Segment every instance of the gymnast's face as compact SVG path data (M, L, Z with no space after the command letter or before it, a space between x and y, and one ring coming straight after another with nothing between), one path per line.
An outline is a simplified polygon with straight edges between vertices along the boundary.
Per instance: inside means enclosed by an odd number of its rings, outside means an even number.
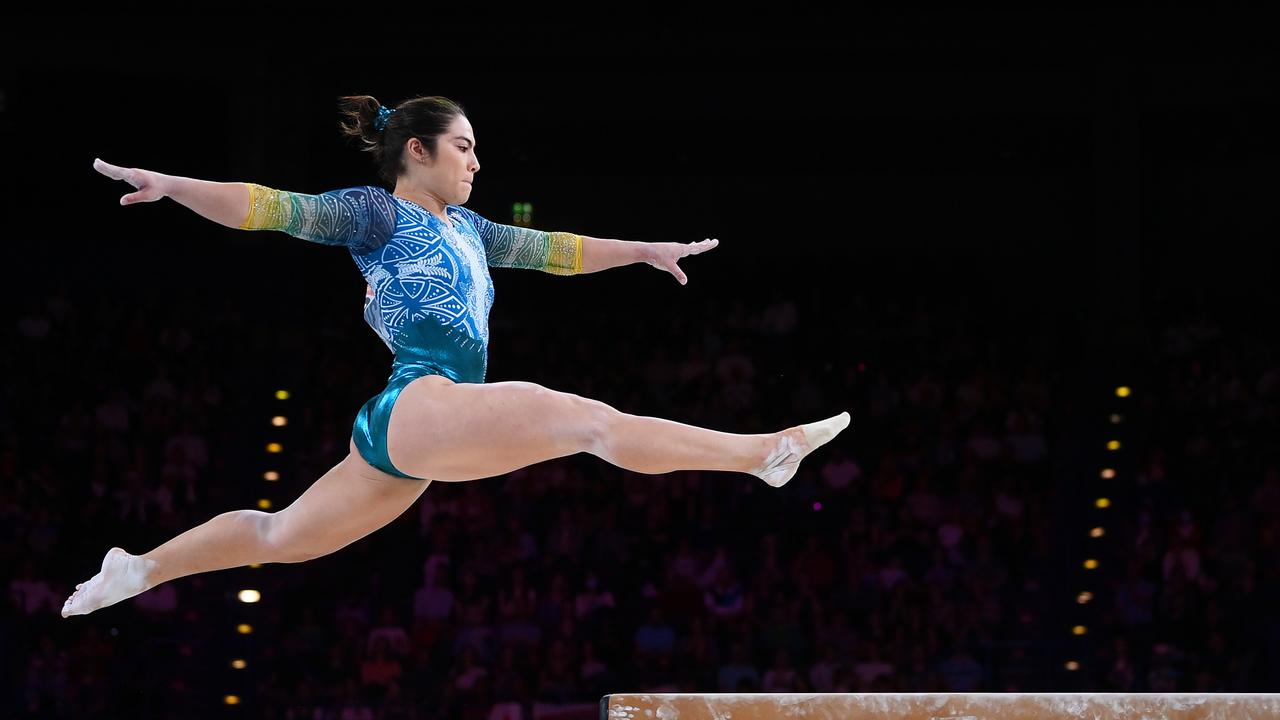
M480 167L475 150L475 134L466 116L456 116L449 127L437 139L435 159L425 153L423 145L416 137L407 141L408 166L414 187L438 198L445 204L461 205L469 199L474 178Z

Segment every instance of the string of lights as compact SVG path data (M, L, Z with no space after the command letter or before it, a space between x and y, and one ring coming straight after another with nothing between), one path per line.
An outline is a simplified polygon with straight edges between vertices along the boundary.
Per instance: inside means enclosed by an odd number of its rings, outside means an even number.
M249 660L253 655L253 644L250 639L255 630L253 623L254 615L252 608L262 601L262 593L254 587L243 587L236 592L234 606L235 633L244 640L239 644L243 652L237 653L229 661L230 668L238 674L233 682L241 691L226 694L223 699L224 705L237 706L243 704L248 693L243 689L247 680L239 673L249 668ZM277 406L270 419L271 428L265 447L267 469L262 474L263 482L268 483L261 493L256 505L259 510L270 511L274 505L273 495L282 475L279 468L285 448L282 429L288 426L288 418L283 404L288 402L291 396L289 390L279 389L273 393ZM262 563L255 563L248 566L251 571L261 569Z
M1073 638L1082 638L1090 633L1089 620L1097 614L1092 610L1099 593L1104 541L1107 536L1107 519L1114 510L1113 499L1124 442L1121 438L1125 418L1123 405L1132 393L1131 387L1122 385L1115 388L1111 411L1103 431L1105 440L1102 466L1098 473L1098 479L1094 485L1098 490L1094 495L1089 514L1085 556L1081 564L1084 571L1074 602L1084 611L1077 615L1077 622L1069 628ZM1073 655L1064 662L1065 670L1075 673L1083 668L1083 645L1072 644Z

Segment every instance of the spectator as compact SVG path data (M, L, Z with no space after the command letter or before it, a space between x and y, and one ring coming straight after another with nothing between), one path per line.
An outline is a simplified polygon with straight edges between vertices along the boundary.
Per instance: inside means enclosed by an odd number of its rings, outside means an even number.
M760 677L757 669L750 661L745 643L736 640L731 646L730 657L728 662L720 666L718 674L718 692L736 692L742 690L744 683L749 687L759 687Z

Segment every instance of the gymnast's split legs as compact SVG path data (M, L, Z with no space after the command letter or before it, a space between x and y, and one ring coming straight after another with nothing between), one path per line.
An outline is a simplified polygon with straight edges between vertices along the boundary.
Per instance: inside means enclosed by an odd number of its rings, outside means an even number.
M554 458L585 452L637 473L658 474L681 470L720 470L749 473L778 488L793 477L801 460L849 425L849 413L767 434L726 433L659 418L626 414L602 402L528 382L456 383L444 376L428 375L408 383L391 413L387 445L395 466L415 478L398 477L371 466L351 442L350 453L288 506L277 512L239 510L223 513L144 554L135 556L117 547L108 552L97 575L79 586L63 605L62 616L86 614L134 596L164 582L189 575L259 563L298 563L332 553L388 524L411 506L434 480L457 482L491 477Z

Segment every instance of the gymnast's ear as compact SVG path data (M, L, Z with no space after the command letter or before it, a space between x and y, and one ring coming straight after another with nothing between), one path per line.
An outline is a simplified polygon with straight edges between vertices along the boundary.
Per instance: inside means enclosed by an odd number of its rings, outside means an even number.
M433 158L433 154L429 152L425 144L417 137L412 136L406 140L405 149L406 159L415 162L422 163L426 163L429 158Z

